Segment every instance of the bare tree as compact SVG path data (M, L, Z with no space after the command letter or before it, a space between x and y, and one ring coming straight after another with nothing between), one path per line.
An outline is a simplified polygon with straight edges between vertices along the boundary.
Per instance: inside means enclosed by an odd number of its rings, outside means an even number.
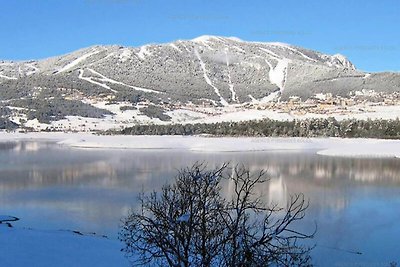
M274 205L268 205L262 201L262 197L257 193L257 187L267 181L265 173L261 172L253 175L245 167L237 167L233 169L233 175L225 175L229 165L225 164L219 168L209 171L204 164L196 164L189 168L181 170L177 176L174 184L163 186L161 193L141 194L140 199L141 203L139 211L133 211L124 219L119 237L126 245L124 250L134 266L152 265L167 266L225 266L229 267L240 266L310 266L309 248L298 244L299 240L312 238L315 232L310 234L301 233L292 228L293 223L304 218L308 204L302 194L291 196L290 200L285 208ZM231 196L222 196L222 185L225 181L232 183L234 191Z

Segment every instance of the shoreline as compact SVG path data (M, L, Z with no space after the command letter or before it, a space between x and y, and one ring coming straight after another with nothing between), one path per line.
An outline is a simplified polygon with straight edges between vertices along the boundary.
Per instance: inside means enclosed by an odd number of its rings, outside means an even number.
M215 153L219 152L236 153L240 152L293 151L298 151L315 150L317 154L322 156L345 157L376 158L400 158L400 140L372 139L360 138L355 139L335 138L329 137L325 138L279 137L223 137L201 136L183 136L173 135L169 136L143 135L136 136L128 135L97 135L90 133L64 133L60 132L52 133L35 132L23 133L10 133L4 132L0 134L0 142L19 141L52 141L58 144L72 148L93 149L121 149L150 150L166 150L170 149L179 150L187 150L195 152Z

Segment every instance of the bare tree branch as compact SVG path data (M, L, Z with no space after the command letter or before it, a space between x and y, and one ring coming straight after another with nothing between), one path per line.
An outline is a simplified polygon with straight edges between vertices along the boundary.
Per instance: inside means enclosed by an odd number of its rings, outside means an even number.
M310 234L301 232L293 228L293 223L304 218L309 203L302 194L292 195L285 208L280 207L276 204L267 205L263 200L261 193L257 193L257 188L269 180L264 171L253 174L243 166L235 166L231 171L232 175L225 175L229 169L228 164L224 164L220 167L210 171L204 163L197 163L190 167L179 171L174 184L164 186L160 193L140 194L139 198L141 206L138 212L133 211L124 219L119 238L126 243L124 250L134 266L144 265L173 266L224 266L228 267L245 266L311 266L309 253L312 248L302 246L298 244L299 240L312 238L316 230ZM227 181L233 185L232 196L222 196L222 181Z

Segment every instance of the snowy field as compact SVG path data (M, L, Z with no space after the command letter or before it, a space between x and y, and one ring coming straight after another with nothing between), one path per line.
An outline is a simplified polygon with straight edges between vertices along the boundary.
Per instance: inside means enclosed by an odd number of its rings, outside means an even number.
M0 137L0 141L25 140L49 140L57 142L62 145L78 148L119 149L179 149L202 152L229 152L289 150L294 151L315 150L317 154L325 156L358 157L400 157L400 140L362 139L320 138L280 138L258 137L221 137L191 136L131 136L127 135L107 136L100 136L87 133L33 133L1 133Z
M399 106L354 106L350 108L345 112L341 110L325 114L318 114L309 112L304 114L296 112L286 112L268 109L260 110L253 108L245 108L240 105L231 105L216 109L214 108L197 108L195 109L183 108L167 111L166 114L171 117L171 121L162 121L157 118L151 118L141 113L139 109L147 104L137 104L133 110L121 110L122 107L130 106L132 104L123 102L114 104L110 104L106 101L92 101L86 100L85 103L89 104L101 109L106 109L115 115L107 115L102 118L90 118L75 116L68 116L64 119L56 121L52 121L50 124L40 123L37 119L27 120L27 116L16 112L10 119L18 124L21 119L27 121L24 125L38 131L49 128L59 131L72 131L85 132L114 129L118 130L140 124L167 124L176 123L187 124L204 123L235 122L268 119L283 121L300 120L314 118L325 118L333 117L338 120L353 119L362 120L373 119L396 119L400 117L400 110ZM8 106L10 109L18 111L19 108Z

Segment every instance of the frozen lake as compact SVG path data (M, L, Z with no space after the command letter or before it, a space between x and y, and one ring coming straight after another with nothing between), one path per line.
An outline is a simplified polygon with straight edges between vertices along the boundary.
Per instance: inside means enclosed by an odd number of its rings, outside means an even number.
M187 150L153 149L142 150L114 149L84 149L70 148L49 142L0 142L0 213L22 218L15 225L43 229L61 229L78 230L82 232L94 232L116 238L120 219L136 204L136 199L139 192L157 190L174 176L178 169L191 165L196 162L207 162L210 168L229 161L232 165L244 164L252 170L266 169L271 179L262 189L270 201L285 203L290 194L302 192L311 201L306 218L299 227L304 230L314 229L314 220L318 226L318 231L313 243L317 245L313 252L314 262L320 266L388 266L391 261L400 262L398 243L400 235L400 159L380 158L342 158L317 155L316 150L260 152L192 152Z

